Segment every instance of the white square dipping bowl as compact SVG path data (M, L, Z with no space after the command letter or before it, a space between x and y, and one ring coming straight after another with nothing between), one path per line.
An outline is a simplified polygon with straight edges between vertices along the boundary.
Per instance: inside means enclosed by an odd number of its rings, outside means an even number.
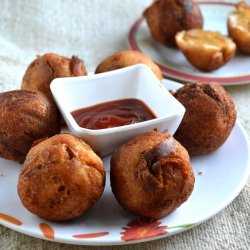
M81 138L91 146L101 157L111 153L123 143L135 136L156 129L160 132L167 132L173 135L180 123L185 112L185 108L169 93L148 67L142 64L132 66L108 72L93 75L78 77L58 78L53 80L50 86L53 96L60 110L71 133ZM124 126L104 129L94 130L83 128L78 125L71 114L72 111L101 103L128 98L135 98L144 102L153 112L158 118L142 122Z

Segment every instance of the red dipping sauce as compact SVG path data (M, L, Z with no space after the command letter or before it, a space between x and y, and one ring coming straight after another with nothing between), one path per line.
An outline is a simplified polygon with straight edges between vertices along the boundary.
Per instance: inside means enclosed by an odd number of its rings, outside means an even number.
M132 124L149 120L157 118L153 112L145 103L140 100L136 99L120 99L122 100L117 100L103 103L73 111L71 113L74 118L79 126L84 128L91 129L95 130L122 126Z

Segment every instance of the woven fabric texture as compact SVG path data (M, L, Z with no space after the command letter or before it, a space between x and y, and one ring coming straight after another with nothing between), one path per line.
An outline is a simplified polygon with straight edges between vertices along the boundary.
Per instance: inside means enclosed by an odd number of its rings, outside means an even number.
M143 10L153 1L149 0L126 0L122 1L116 0L77 0L73 1L65 0L38 0L25 0L21 1L9 0L1 0L0 15L0 92L19 88L26 68L36 55L41 55L47 52L52 52L67 56L77 55L84 60L88 71L93 71L99 62L116 51L128 49L127 36L129 29L135 20L141 15ZM6 250L13 249L35 249L39 250L46 249L54 250L61 249L69 250L84 249L103 249L132 250L147 249L151 250L170 249L194 249L198 250L233 249L242 250L250 248L250 180L239 195L229 206L212 218L198 226L182 233L159 240L132 245L105 247L76 246L40 240L11 230L0 225L0 249ZM239 120L250 137L250 114L249 109L250 89L250 85L234 86L225 88L231 93L237 106ZM0 204L5 200L0 200Z

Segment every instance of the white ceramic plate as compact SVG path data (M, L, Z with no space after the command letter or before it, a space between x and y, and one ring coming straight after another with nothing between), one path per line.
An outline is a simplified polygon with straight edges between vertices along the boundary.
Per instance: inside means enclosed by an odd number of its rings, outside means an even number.
M85 215L75 220L65 223L53 223L42 219L28 212L22 205L17 195L16 189L19 172L21 168L19 164L0 158L0 224L22 233L30 235L39 238L60 242L82 245L103 245L126 244L140 242L157 239L179 233L199 224L213 216L228 205L239 193L245 184L247 180L250 170L249 157L249 146L246 134L240 125L237 122L230 136L223 146L215 152L206 156L192 158L192 165L194 169L196 180L194 191L188 201L170 215L157 221L149 223L136 220L135 216L129 214L123 211L119 206L111 192L109 180L109 163L110 157L103 158L107 172L107 181L105 190L103 196L91 210ZM170 81L163 80L166 88L175 90L182 85Z
M155 41L151 36L147 25L145 19L141 17L132 26L128 36L129 45L131 49L141 51L153 59L160 67L163 73L166 77L176 79L182 81L197 81L201 80L210 81L215 81L220 83L223 85L233 85L237 84L250 83L250 55L247 55L236 53L235 57L228 63L222 67L210 73L205 73L197 69L190 64L189 63L181 52L177 49L168 48ZM226 23L228 13L235 9L235 4L222 2L201 2L199 3L204 19L204 30L219 31L224 35L228 35Z

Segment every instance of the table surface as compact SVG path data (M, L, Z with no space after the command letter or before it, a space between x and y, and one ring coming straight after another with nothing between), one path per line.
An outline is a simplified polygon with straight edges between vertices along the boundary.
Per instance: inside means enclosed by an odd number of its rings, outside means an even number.
M127 49L127 33L134 21L141 15L143 10L153 1L147 0L128 0L120 1L108 0L104 1L98 0L78 0L72 1L26 0L22 1L8 0L2 0L0 12L0 92L20 88L20 83L26 68L36 55L52 52L67 56L76 55L84 59L88 71L93 71L99 62L116 51ZM212 218L202 224L183 233L162 239L149 242L131 245L107 247L90 247L94 249L154 249L249 249L250 245L250 180L238 196L229 206ZM88 246L75 246L41 240L16 232L0 225L0 249L88 249ZM226 87L226 90L230 92L236 104L238 113L238 119L245 129L249 138L250 132L250 114L249 110L250 90L250 84Z

